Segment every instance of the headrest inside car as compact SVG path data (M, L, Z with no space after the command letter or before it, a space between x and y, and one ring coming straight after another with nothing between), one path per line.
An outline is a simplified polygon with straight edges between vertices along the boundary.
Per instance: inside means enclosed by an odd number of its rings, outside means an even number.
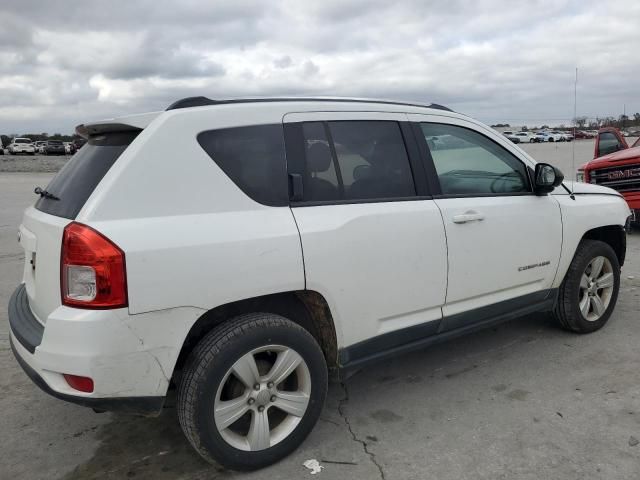
M307 159L307 169L312 172L324 172L328 170L331 164L331 153L327 144L318 142L309 146L306 153Z

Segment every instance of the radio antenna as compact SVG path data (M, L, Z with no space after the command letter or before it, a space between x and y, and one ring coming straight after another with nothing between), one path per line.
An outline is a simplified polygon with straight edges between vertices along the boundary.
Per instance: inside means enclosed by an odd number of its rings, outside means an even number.
M572 155L572 173L573 177L571 185L571 196L574 200L575 198L574 194L575 190L575 183L577 178L577 174L575 166L575 147L576 135L577 113L577 94L578 72L578 68L577 65L575 71L574 94L574 104L573 127Z

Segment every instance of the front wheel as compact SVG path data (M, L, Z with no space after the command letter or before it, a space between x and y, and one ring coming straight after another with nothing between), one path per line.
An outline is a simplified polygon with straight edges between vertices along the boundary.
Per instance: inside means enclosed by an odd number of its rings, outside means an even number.
M204 459L237 470L254 470L277 462L297 448L311 431L320 416L328 388L328 376L326 362L318 344L309 332L286 318L274 314L252 313L234 318L211 331L203 338L190 355L178 388L178 417L184 433L192 445Z
M616 255L611 246L603 242L594 240L583 240L579 245L565 278L559 290L559 294L554 315L564 329L579 333L588 333L596 331L604 326L614 310L618 295L620 283L620 266Z

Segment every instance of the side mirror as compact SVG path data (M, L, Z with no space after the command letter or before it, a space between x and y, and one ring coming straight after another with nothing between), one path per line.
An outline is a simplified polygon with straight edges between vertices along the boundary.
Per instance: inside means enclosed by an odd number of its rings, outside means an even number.
M545 163L538 163L535 168L534 181L534 192L538 195L544 195L552 192L555 188L561 184L564 179L564 176L560 170L553 166Z

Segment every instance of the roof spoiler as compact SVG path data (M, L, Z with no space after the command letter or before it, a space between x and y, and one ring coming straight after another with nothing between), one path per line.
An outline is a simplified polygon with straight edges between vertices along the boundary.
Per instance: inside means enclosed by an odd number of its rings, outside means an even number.
M120 132L129 132L142 131L142 128L120 123L105 123L103 124L93 124L85 125L83 124L76 126L75 130L77 135L87 139L91 136L102 134Z
M148 113L126 116L113 119L109 119L85 124L78 125L75 130L77 134L86 139L94 135L118 132L137 132L141 131L149 125L161 112L150 112Z

